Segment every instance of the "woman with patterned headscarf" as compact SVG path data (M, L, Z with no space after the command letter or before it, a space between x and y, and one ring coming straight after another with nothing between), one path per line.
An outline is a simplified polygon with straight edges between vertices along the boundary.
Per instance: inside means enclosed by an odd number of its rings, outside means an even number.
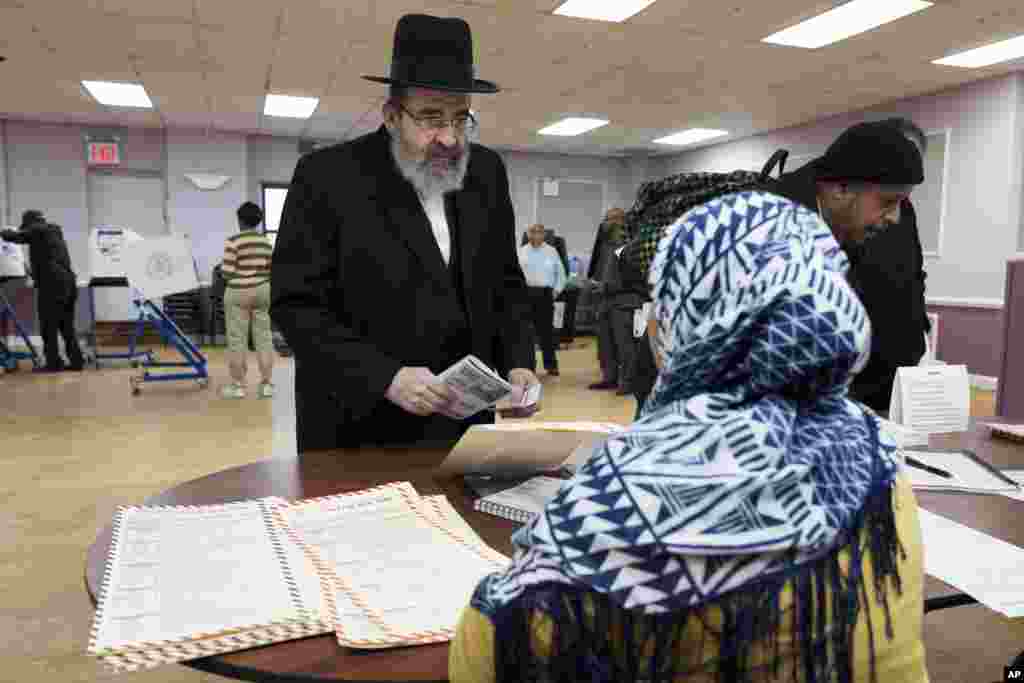
M876 417L846 397L851 376L867 359L870 331L865 312L843 276L848 262L828 227L815 213L772 194L749 191L717 199L684 215L661 241L650 274L664 366L640 420L599 447L540 514L512 537L517 552L509 569L483 579L464 612L450 651L451 681L830 681L928 681L922 641L923 565L916 501Z

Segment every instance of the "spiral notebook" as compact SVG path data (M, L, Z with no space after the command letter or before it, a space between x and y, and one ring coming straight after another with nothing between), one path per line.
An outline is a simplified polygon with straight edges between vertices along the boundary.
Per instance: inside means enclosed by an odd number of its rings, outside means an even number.
M481 497L474 502L474 509L489 514L525 524L542 512L547 502L553 498L565 480L560 478L540 475L529 479L516 486Z

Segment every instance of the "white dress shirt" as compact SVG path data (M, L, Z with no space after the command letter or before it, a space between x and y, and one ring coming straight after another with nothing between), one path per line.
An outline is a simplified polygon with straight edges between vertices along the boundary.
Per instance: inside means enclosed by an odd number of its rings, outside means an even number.
M450 263L451 245L450 230L445 209L445 199L443 194L436 194L425 199L421 195L420 200L430 222L434 236L446 265Z

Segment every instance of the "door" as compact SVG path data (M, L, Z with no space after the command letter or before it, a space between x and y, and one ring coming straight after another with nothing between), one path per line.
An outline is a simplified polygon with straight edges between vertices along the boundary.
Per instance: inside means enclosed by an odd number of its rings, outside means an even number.
M132 231L144 238L169 235L165 218L165 179L159 174L135 174L90 172L87 177L87 184L90 231L101 226L124 228ZM97 288L94 292L95 297L96 317L97 321L119 321L136 320L137 313L131 301L131 291L127 288Z

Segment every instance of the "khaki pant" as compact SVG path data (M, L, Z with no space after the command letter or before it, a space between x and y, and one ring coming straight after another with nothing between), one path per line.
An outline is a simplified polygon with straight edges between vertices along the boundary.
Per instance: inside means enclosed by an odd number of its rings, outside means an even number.
M237 383L244 385L247 370L246 363L246 353L248 345L248 333L251 320L253 340L259 363L263 382L270 383L273 361L273 345L269 312L270 302L270 282L252 288L238 289L227 287L224 296L224 303L229 362L232 378Z

